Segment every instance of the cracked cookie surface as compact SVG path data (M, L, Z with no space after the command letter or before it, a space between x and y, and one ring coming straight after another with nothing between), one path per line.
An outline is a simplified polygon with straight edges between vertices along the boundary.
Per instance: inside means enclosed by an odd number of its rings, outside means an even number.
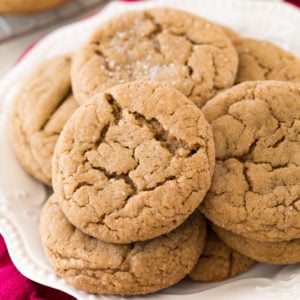
M205 199L200 205L200 209L214 224L249 238L264 241L283 241L300 238L300 155L300 85L295 83L272 81L259 81L242 83L220 94L206 104L202 111L212 126L215 141L216 165L211 187Z
M233 85L236 76L238 60L236 51L228 37L223 33L222 29L213 23L189 13L172 9L153 9L143 11L126 13L102 25L93 35L89 41L75 56L72 66L72 86L77 100L81 103L97 92L102 91L117 84L137 80L153 80L166 83L176 88L200 107L220 90L227 88Z
M78 106L72 95L70 79L70 70L71 58L68 56L59 56L42 62L25 78L15 98L10 119L10 137L15 153L23 167L27 172L37 179L50 186L52 174L51 167L51 162L54 149L57 139L65 123Z
M276 80L300 82L300 59L290 53L267 41L251 39L249 38L237 38L231 35L227 35L232 41L237 51L239 58L239 65L236 79L236 83L258 80Z
M193 267L203 249L206 235L206 227L204 218L199 214L195 213L181 225L173 231L150 241L119 245L106 243L86 235L69 223L57 202L57 196L52 195L44 207L41 215L40 234L45 252L50 263L58 275L77 288L92 293L127 295L133 295L151 293L170 286L176 283L185 277Z
M186 219L200 203L209 188L214 167L214 145L210 126L199 109L188 99L178 91L166 85L155 82L133 82L116 86L81 105L64 127L57 144L53 160L53 184L55 192L61 200L60 204L69 221L86 233L107 242L122 243L149 239L171 231Z
M229 27L225 26L226 25L219 24L219 25L222 29L223 31L230 40L232 41L233 45L235 45L235 41L236 42L241 39L240 35L235 31Z
M248 257L234 250L225 244L212 230L208 230L205 245L203 252L199 258L197 263L189 274L189 278L195 281L207 282L220 281L228 279L236 276L248 270L255 262L255 261Z
M300 263L300 239L290 240L292 241L273 242L259 241L247 238L231 232L222 228L215 226L212 227L218 235L224 242L237 251L246 255L257 261L265 263L278 264L282 265L289 264Z

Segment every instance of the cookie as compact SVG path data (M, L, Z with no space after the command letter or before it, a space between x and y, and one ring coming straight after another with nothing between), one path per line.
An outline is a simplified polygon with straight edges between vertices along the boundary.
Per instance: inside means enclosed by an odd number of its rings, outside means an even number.
M140 82L136 81L114 87L86 102L80 106L66 124L57 143L53 159L53 184L55 192L61 200L60 204L69 221L84 232L107 242L124 243L150 239L169 232L183 222L201 202L209 187L214 166L214 148L211 129L200 110L181 93L167 85L156 82Z
M216 166L210 190L200 207L205 216L218 226L252 239L277 242L300 238L300 204L299 200L300 192L300 140L299 136L300 128L300 85L295 83L272 81L259 81L242 83L220 94L206 104L203 108L203 113L212 126L214 135L216 155Z
M235 46L235 42L240 40L241 38L239 34L230 28L226 26L222 25L220 25L223 31L226 35L233 43Z
M205 246L203 252L199 258L197 263L189 274L189 278L195 281L208 282L213 282L225 280L236 276L246 271L253 265L254 265L255 261L244 255L234 250L225 244L212 230L208 230L207 235Z
M123 245L109 244L86 235L69 223L57 202L57 197L53 195L45 205L41 214L40 231L42 242L47 258L58 275L77 288L92 293L124 295L134 295L150 293L160 290L175 284L186 276L193 267L204 247L206 231L204 218L198 214L194 214L179 227L168 234L149 241Z
M200 107L218 91L233 86L236 74L238 61L236 51L231 42L218 26L204 19L180 10L159 8L142 11L129 12L111 20L101 26L93 35L87 43L75 56L72 66L72 86L77 100L82 103L92 95L105 90L117 84L137 80L153 80L166 83L176 88Z
M213 225L213 228L224 242L237 251L246 255L257 261L265 263L277 264L281 265L299 263L300 261L300 239L290 240L292 241L276 242L270 242L258 241L241 236L219 227Z
M47 10L61 5L67 2L69 0L25 0L27 1L21 0L0 0L0 14L23 14L30 13Z
M42 62L25 78L15 98L10 120L10 139L16 155L22 165L27 172L37 179L50 186L52 174L51 169L51 161L55 145L60 132L67 120L75 110L77 108L77 104L72 95L70 79L70 70L71 58L68 56L59 56Z
M271 43L266 41L258 40L247 38L242 38L238 39L228 35L228 36L233 42L239 57L239 65L236 79L236 83L247 81L262 80L275 80L300 82L300 59L290 53Z

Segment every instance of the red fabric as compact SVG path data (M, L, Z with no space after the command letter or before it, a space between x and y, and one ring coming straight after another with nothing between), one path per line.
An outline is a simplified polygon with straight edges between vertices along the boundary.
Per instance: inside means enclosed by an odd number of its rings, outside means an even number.
M295 6L300 7L300 1L298 0L287 0L285 1L291 4L294 4Z
M32 281L23 276L16 268L13 264L10 258L4 241L1 235L0 238L0 279L1 277L0 286L0 299L15 300L54 300L58 299L63 300L73 300L74 298L66 294L51 288L43 286Z

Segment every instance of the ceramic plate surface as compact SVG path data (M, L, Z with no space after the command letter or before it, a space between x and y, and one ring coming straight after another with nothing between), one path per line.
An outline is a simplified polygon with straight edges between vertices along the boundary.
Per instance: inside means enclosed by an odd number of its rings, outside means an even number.
M72 295L79 299L111 299L123 299L122 297L89 295L79 291L67 284L64 280L57 277L46 260L41 245L38 232L39 217L42 206L47 198L48 192L44 186L33 179L24 172L13 154L8 137L8 116L13 97L23 76L40 60L51 57L57 54L72 52L80 47L94 29L100 24L111 17L126 10L141 9L157 6L168 6L187 10L206 18L231 27L245 36L269 40L300 56L300 40L299 36L300 20L300 11L291 6L277 1L239 0L168 0L164 1L137 3L122 3L114 2L109 5L97 15L89 19L64 27L41 40L25 57L17 66L12 69L0 83L0 230L5 239L11 258L19 270L27 277L42 284L56 288ZM258 264L248 272L231 280L220 283L200 284L184 281L173 287L152 295L141 297L133 297L129 299L162 299L169 300L184 299L188 300L205 299L252 299L282 299L291 300L300 299L300 265L284 266L275 266L264 264Z

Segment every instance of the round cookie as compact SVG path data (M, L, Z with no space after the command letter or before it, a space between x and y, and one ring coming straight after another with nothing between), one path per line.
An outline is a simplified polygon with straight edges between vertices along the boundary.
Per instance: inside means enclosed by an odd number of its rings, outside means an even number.
M189 274L189 278L195 281L208 282L212 282L225 280L236 276L248 270L255 262L255 261L244 255L232 249L223 242L213 231L209 230L207 233L207 236L205 246L203 252L199 258L197 263Z
M194 214L180 226L168 234L149 241L123 245L109 244L84 234L68 222L56 200L56 196L52 196L45 205L41 214L40 233L43 245L47 258L58 275L77 288L92 293L127 295L134 295L150 293L160 290L175 284L185 277L193 267L204 247L206 232L205 219L199 214Z
M292 264L300 262L300 239L290 240L292 241L276 242L270 242L258 241L251 239L246 238L219 227L213 225L213 228L221 239L227 244L231 247L237 251L246 255L257 261L265 263L278 264Z
M68 1L69 0L29 0L23 1L25 0L0 0L0 14L24 14L36 12L45 10L53 8L61 5Z
M220 90L233 86L237 70L238 61L236 51L230 41L220 27L204 19L180 10L158 8L148 10L125 13L105 23L95 32L87 43L75 56L72 66L72 86L77 100L82 103L92 95L105 90L117 84L137 80L153 80L169 84L176 88L200 107Z
M300 204L299 200L300 192L300 141L299 137L300 125L300 85L295 83L272 81L259 81L242 83L220 94L206 104L203 108L203 113L212 126L215 141L216 161L215 170L210 190L200 207L205 216L218 226L249 238L264 241L284 241L300 238Z
M68 56L59 56L42 62L25 78L15 98L10 119L10 139L15 152L21 164L27 172L37 179L48 185L51 185L51 161L55 145L60 132L68 119L78 106L71 93L70 70L71 58Z
M220 24L220 28L221 27L223 31L226 35L232 42L235 46L235 42L240 40L241 38L239 34L230 28L226 26Z
M214 167L214 148L211 129L200 110L181 93L167 85L156 82L141 82L136 81L114 87L104 93L99 94L79 107L64 127L56 146L53 161L53 184L55 192L60 199L60 204L69 221L84 232L107 242L124 243L149 239L171 231L184 221L200 203L209 188Z
M300 82L300 59L290 53L271 43L266 41L258 40L247 38L232 38L229 34L228 36L232 41L238 53L239 59L239 65L236 79L236 83L247 81L262 80L275 80Z

